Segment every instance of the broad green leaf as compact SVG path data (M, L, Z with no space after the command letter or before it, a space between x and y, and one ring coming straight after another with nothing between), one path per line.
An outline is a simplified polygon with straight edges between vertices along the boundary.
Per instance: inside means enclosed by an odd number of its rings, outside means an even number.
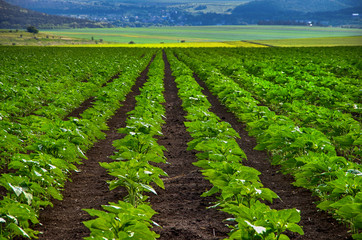
M144 184L140 183L140 187L141 186L148 191L154 193L156 196L157 194L157 193L154 188L153 188L149 185Z
M321 209L326 211L326 210L330 209L331 206L329 206L335 202L328 200L326 201L324 201L318 204L317 207Z
M51 186L47 188L47 192L55 199L60 200L64 199L63 198L62 194L55 188Z
M354 234L352 235L353 239L360 240L362 240L362 233L356 233L358 234Z
M300 235L304 235L304 232L300 226L294 223L288 223L287 228L289 231L296 232L300 234Z
M79 148L81 147L77 146L77 149L81 157L85 159L88 159L81 149Z
M287 235L283 234L281 234L279 238L279 240L290 240L290 239Z
M8 226L9 230L10 229L18 236L27 237L25 238L31 239L31 238L26 231L17 225L13 223L10 223Z
M249 222L245 220L246 223L255 230L258 234L262 234L262 233L266 232L266 228L261 226L257 226L253 225Z
M18 186L14 186L10 183L7 184L12 188L12 189L16 195L17 196L19 197L23 192L23 188Z
M105 219L99 218L91 224L91 228L99 229L100 230L105 231L109 231L110 229L110 228Z

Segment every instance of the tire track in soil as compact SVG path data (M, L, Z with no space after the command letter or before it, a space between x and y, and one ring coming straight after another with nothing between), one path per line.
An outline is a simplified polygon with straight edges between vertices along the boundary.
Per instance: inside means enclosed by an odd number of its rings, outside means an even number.
M164 178L165 190L157 188L158 195L151 195L150 198L152 208L159 213L152 218L163 227L153 229L161 235L160 240L186 240L203 239L207 240L222 239L226 237L229 230L222 221L229 217L225 213L212 209L205 209L216 199L200 197L203 192L211 188L211 184L204 179L198 168L191 163L196 161L195 152L187 151L187 143L192 140L184 125L185 117L185 113L181 106L182 100L177 96L178 90L172 74L165 52L163 56L165 63L165 78L164 76L165 87L164 96L166 101L165 105L166 111L166 122L163 126L163 136L159 137L158 143L166 147L168 151L165 152L165 156L170 164L156 164L168 173L169 178Z
M44 233L39 235L39 240L73 240L82 239L90 234L90 231L84 226L82 222L93 218L81 209L93 208L102 210L101 205L109 204L107 202L117 202L125 196L125 192L115 190L110 191L106 181L111 180L111 176L107 174L106 170L99 165L99 162L110 162L115 161L107 157L112 156L116 149L111 145L113 141L122 137L123 135L117 132L118 128L125 127L126 113L134 109L136 101L135 97L140 93L139 89L146 81L149 67L154 57L153 57L146 68L137 79L126 99L122 104L121 108L117 110L115 114L107 123L109 130L105 131L106 138L95 143L93 147L87 151L86 155L88 159L83 161L83 164L78 166L79 171L71 175L72 182L67 182L64 188L63 195L64 199L60 201L57 200L53 201L54 207L46 207L40 214L39 220L43 224L36 229ZM73 111L69 116L77 116L86 109L85 104L91 105L91 101L87 101L81 107Z
M280 171L280 167L271 165L266 151L258 151L253 149L257 144L255 137L250 137L245 129L245 125L238 121L234 114L228 111L208 89L205 83L194 73L195 80L204 88L203 92L207 97L212 106L210 110L223 120L230 123L233 128L238 132L241 138L236 140L245 153L248 159L242 164L256 169L261 172L260 178L265 187L270 189L277 193L281 199L275 199L272 205L270 204L271 208L280 209L295 208L301 210L301 220L299 224L303 227L305 235L301 236L290 232L287 235L294 240L341 240L346 239L351 240L352 238L345 226L339 223L329 214L325 212L318 211L314 202L318 201L317 197L313 196L309 190L293 186L294 178L290 175L283 175Z

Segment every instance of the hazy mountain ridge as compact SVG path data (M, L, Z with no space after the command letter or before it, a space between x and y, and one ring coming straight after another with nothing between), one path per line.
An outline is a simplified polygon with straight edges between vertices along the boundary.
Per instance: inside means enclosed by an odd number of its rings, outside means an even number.
M360 16L352 15L354 13L362 13L362 0L240 0L221 1L215 0L153 0L149 1L143 0L139 1L121 0L5 0L23 7L27 7L40 12L89 19L95 21L104 21L116 26L128 26L135 27L157 25L223 25L246 24L269 24L306 25L311 22L318 25L362 25Z
M69 5L91 5L100 6L109 4L110 5L124 4L141 5L145 4L150 5L155 5L159 4L166 5L189 4L202 4L204 5L210 3L231 2L243 4L249 2L259 2L264 0L228 0L224 1L216 0L140 0L136 1L124 0L5 0L8 2L19 6L26 7L31 9L43 6L52 7L50 6ZM292 10L302 12L311 12L334 11L346 8L357 6L361 4L361 0L266 0L269 2L283 10Z
M263 22L264 24L268 22L273 23L289 22L294 23L300 22L302 23L311 21L326 25L331 24L335 25L352 24L361 24L361 20L359 16L353 16L353 13L362 13L362 3L358 0L347 0L343 1L339 0L302 0L304 1L296 0L257 0L237 7L232 12L234 16L243 20L249 23L258 23Z
M0 28L16 28L21 29L31 25L40 28L63 28L70 27L68 28L79 27L103 27L103 25L95 22L83 19L78 19L66 17L58 16L54 16L19 7L8 3L3 0L0 0Z
M337 11L342 9L347 8L353 7L358 5L358 1L356 0L301 0L267 0L267 2L271 3L275 6L284 11L288 11L307 12L320 12ZM262 1L266 3L266 0Z

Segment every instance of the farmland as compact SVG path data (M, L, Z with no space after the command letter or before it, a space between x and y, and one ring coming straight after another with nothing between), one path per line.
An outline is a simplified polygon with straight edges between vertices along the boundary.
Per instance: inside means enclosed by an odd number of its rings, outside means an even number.
M246 42L245 49L236 44L233 48L187 48L45 47L0 46L0 150L1 168L0 235L2 239L24 238L55 239L314 239L362 239L362 168L361 93L362 47L332 47L254 48Z
M336 37L355 36L362 36L362 29L349 29L330 27L307 27L285 26L264 26L250 25L248 26L208 26L196 27L192 26L178 27L159 27L137 28L82 29L66 30L47 30L46 33L63 36L81 38L89 40L93 37L95 39L102 39L105 41L123 43L129 43L131 40L137 44L146 43L176 43L183 40L187 42L200 42L221 41L260 40L287 39L310 38Z
M327 27L297 27L275 26L208 26L206 27L160 27L138 28L83 29L65 30L44 30L37 34L14 30L0 30L0 45L41 46L63 45L72 46L87 46L92 47L96 46L119 47L155 47L159 48L174 47L258 47L255 44L283 47L294 47L335 46L362 46L362 31L359 29L350 29Z
M360 36L356 36L352 37L333 37L313 38L309 38L289 39L285 39L263 40L259 40L256 42L260 43L274 46L283 47L315 47L322 46L326 47L331 46L361 46L362 44L362 37Z

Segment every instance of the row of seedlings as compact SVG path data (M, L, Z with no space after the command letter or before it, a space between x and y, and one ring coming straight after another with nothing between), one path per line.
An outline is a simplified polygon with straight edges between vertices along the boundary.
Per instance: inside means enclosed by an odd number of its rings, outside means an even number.
M344 106L351 110L358 112L357 102L350 101L347 96L325 87L319 87L312 83L294 79L283 75L278 77L279 80L283 79L285 83L275 83L269 80L267 76L259 77L249 73L246 68L244 60L233 56L220 56L216 51L214 55L209 53L202 54L198 51L193 53L199 58L202 56L203 61L207 61L210 65L210 69L214 66L231 78L246 90L251 92L255 98L279 114L286 115L300 126L314 128L324 133L332 142L336 149L338 154L343 156L351 160L358 159L361 161L362 153L361 147L362 143L362 138L361 123L356 120L349 114L343 113L338 106Z
M146 66L151 56L151 51L145 58L141 59L127 69L120 77L97 92L93 105L81 114L82 118L72 118L66 121L58 119L52 120L44 117L33 115L28 116L28 124L25 130L29 132L30 144L21 151L12 155L8 167L10 171L1 175L0 180L0 185L6 189L6 194L0 202L0 239L12 239L16 236L27 238L36 238L38 232L32 229L33 225L39 224L38 216L41 209L52 204L52 198L62 200L61 192L65 183L69 178L70 172L76 170L75 164L80 163L81 158L86 158L84 154L98 139L104 138L105 134L101 131L107 129L106 121L111 117L120 106L125 97L130 90L139 74Z
M37 86L34 82L36 78L45 78L49 74L53 74L52 69L49 73L42 68L25 79L18 79L17 84L7 84L14 85L4 92L6 99L0 103L0 165L2 169L6 168L10 158L14 153L23 152L24 146L29 145L32 140L31 135L35 134L28 130L28 126L32 125L33 117L31 114L53 120L61 120L88 98L94 95L103 84L118 72L124 72L133 62L137 62L143 51L139 51L134 57L127 57L128 52L120 51L110 57L100 56L99 61L103 61L106 67L100 66L95 62L91 64L84 69L78 66L59 76L56 79L52 76L45 80L39 80L39 82L47 82L42 86ZM73 72L85 72L92 75L88 75L87 81L82 81L73 78L80 77ZM31 90L18 90L19 86L26 85L27 81ZM65 55L75 62L74 56L69 53ZM32 105L27 101L32 101L33 98L36 104ZM43 53L46 57L50 57L46 53L52 53L50 51ZM65 65L70 68L72 68L61 61L60 65ZM52 65L49 65L50 69L56 68ZM38 95L42 95L37 99L34 97ZM123 59L117 62L117 58ZM62 71L64 67L58 67ZM88 69L90 67L98 70ZM58 70L54 73L58 74Z
M264 50L256 49L233 49L232 55L240 57L244 59L245 67L248 71L254 75L266 77L274 82L284 82L283 78L286 76L299 80L309 82L321 87L325 87L345 95L345 97L358 102L358 90L360 85L361 69L359 60L361 47L351 47L319 48L299 48L275 49L271 48Z
M166 149L157 143L155 136L162 136L161 127L164 122L165 109L162 103L166 102L163 96L164 86L163 87L164 68L164 64L161 53L159 51L151 65L148 75L148 80L140 90L142 92L136 98L136 104L135 109L127 113L129 116L126 121L126 127L119 129L119 133L126 134L124 138L114 141L114 145L118 151L112 157L115 161L111 163L100 163L115 179L108 182L110 191L120 187L126 189L128 195L117 203L110 203L102 206L104 210L86 209L89 214L97 218L84 222L85 226L90 229L91 233L86 239L132 239L143 240L155 239L160 236L149 229L159 225L150 219L156 213L147 202L148 198L146 194L150 192L156 194L156 190L152 186L154 184L164 189L164 184L160 176L168 176L163 170L150 164L153 163L166 163L163 153Z
M189 145L188 150L196 150L200 153L197 154L198 161L194 165L203 168L202 173L214 186L201 196L209 196L217 194L218 200L213 207L220 207L222 211L226 212L234 216L227 220L231 223L230 227L232 228L229 239L290 239L283 233L287 230L298 233L303 235L304 233L301 227L297 224L300 220L300 212L296 209L288 209L278 210L272 209L263 202L267 201L272 202L273 199L278 198L277 194L267 188L264 188L258 176L260 173L255 169L242 165L242 159L246 159L245 153L240 148L235 139L240 137L229 123L222 121L213 113L208 110L211 106L206 97L202 92L202 89L193 77L193 72L183 63L177 60L175 56L170 52L168 52L169 59L175 80L179 89L179 95L183 102L182 105L187 113L186 117L189 121L184 123L193 138Z
M206 83L211 92L217 96L222 103L242 121L247 123L249 134L257 138L259 144L254 149L259 150L268 150L272 156L272 164L281 165L284 173L292 174L296 180L294 185L305 188L310 190L322 200L316 207L330 212L338 219L343 221L349 225L355 239L361 239L362 219L362 169L360 165L337 155L334 147L326 136L318 130L305 127L301 128L286 116L278 115L265 106L258 106L259 102L254 99L251 94L243 89L231 79L223 75L215 68L211 70L198 59L189 57L178 50L177 55L193 69Z
M115 51L111 52L100 49L91 50L86 48L81 49L73 48L43 48L45 49L22 47L21 51L13 49L8 49L0 54L0 58L2 62L0 81L0 110L10 115L11 120L17 117L27 116L38 110L51 105L63 107L58 112L59 114L74 106L77 101L79 104L87 98L106 81L120 71L122 71L132 59L137 59L141 56L142 51L137 52L134 57L128 50Z

